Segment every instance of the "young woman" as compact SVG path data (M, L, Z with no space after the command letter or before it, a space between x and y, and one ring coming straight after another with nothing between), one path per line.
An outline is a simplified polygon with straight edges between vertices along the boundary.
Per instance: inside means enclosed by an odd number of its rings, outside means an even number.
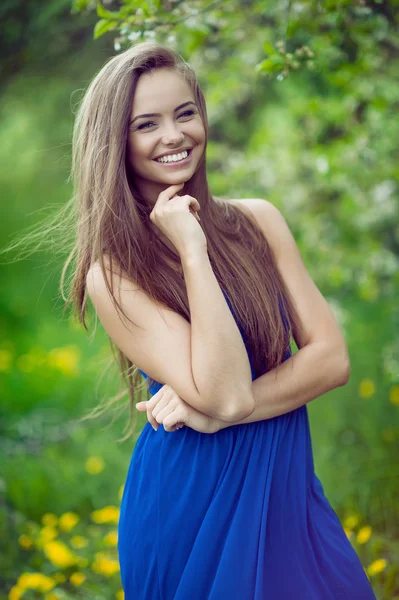
M147 380L152 398L135 406L149 417L136 443L125 484L120 513L118 547L125 600L370 600L375 598L364 570L323 490L314 470L306 403L333 388L344 385L349 377L349 362L344 338L328 305L307 272L284 218L276 208L263 199L223 200L210 194L206 174L207 118L205 101L193 71L178 54L156 43L142 43L111 59L90 84L77 115L73 144L73 172L80 212L77 246L77 268L73 283L74 299L84 321L87 292L108 335L118 349L122 370L126 373L131 401L142 374ZM290 338L294 339L300 351L290 356Z

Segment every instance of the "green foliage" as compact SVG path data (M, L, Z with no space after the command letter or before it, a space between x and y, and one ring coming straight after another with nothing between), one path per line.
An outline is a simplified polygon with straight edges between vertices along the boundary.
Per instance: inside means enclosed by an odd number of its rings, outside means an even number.
M64 204L72 192L68 176L73 108L81 89L111 53L142 39L155 39L176 48L196 68L207 102L210 131L207 158L210 187L215 196L266 198L279 207L293 231L308 270L335 313L346 335L351 359L351 379L345 387L336 389L309 405L316 470L369 575L379 600L398 598L398 516L395 501L398 495L399 393L398 294L398 138L397 99L399 94L396 25L398 2L330 1L319 3L302 0L291 4L266 1L233 2L116 2L106 7L87 0L75 0L70 21L50 1L35 18L37 37L13 45L18 56L31 56L32 64L18 62L21 75L11 77L16 60L9 56L2 67L10 78L1 98L0 154L2 194L8 209L0 224L1 240L41 221L43 215ZM56 584L59 597L113 597L119 586L117 574L112 581L91 569L103 537L94 533L91 512L116 503L115 494L124 480L134 441L117 445L123 423L120 417L105 431L106 419L78 422L89 408L116 392L117 374L113 369L108 380L99 381L110 353L100 325L93 341L74 321L61 315L62 301L57 290L62 260L67 256L55 233L52 249L41 248L28 260L1 265L0 342L0 459L3 466L0 509L0 549L4 590L10 590L23 571L41 571L51 577L60 572L37 545L45 513L76 513L80 519L75 531L90 541L82 555L89 563L77 567L87 578L81 588L67 579L77 568L67 567L66 581ZM57 537L71 548L71 535L57 526ZM54 43L38 64L49 34ZM104 460L100 473L92 470ZM91 42L93 28L99 41Z

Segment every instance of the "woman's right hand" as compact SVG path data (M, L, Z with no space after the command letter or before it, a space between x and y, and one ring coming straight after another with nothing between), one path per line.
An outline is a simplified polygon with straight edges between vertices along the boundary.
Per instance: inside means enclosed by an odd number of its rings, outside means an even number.
M156 431L162 423L166 432L172 432L184 426L184 425L202 433L213 433L219 430L219 423L210 416L199 411L187 403L168 385L164 385L157 393L152 396L150 400L137 403L135 408L141 412L147 412L147 419Z
M203 251L207 248L207 243L205 235L195 213L201 208L199 202L193 197L188 195L178 196L177 193L184 185L184 183L174 185L170 186L160 193L156 202L150 214L150 220L172 243L181 257L186 254L193 254Z

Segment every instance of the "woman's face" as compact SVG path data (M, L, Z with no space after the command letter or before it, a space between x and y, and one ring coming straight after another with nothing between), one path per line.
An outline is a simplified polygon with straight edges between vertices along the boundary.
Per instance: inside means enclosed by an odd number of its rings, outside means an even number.
M127 151L128 160L134 175L135 184L142 195L152 204L156 203L159 193L171 185L188 181L196 171L205 147L205 130L191 88L181 75L168 69L159 69L150 74L143 74L138 81L132 106L128 136ZM165 155L174 155L173 162L160 162L156 159ZM175 156L188 150L188 158L181 160L183 156Z

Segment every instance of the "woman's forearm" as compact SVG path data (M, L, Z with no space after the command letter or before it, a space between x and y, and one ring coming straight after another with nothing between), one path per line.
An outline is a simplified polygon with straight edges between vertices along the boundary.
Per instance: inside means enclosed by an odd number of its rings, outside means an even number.
M245 418L238 420L234 424L243 424L272 418L289 412L305 404L330 390L345 384L349 378L349 364L345 348L333 348L327 344L313 343L302 348L291 357L272 370L264 374L252 382L252 392L255 402L255 408L251 414ZM220 419L215 425L217 430L229 427L233 424Z
M200 394L206 399L209 410L208 414L231 421L246 416L253 410L254 402L251 393L252 380L249 359L239 330L210 264L206 248L203 252L182 256L181 259L188 297L191 321L191 346L193 379Z

